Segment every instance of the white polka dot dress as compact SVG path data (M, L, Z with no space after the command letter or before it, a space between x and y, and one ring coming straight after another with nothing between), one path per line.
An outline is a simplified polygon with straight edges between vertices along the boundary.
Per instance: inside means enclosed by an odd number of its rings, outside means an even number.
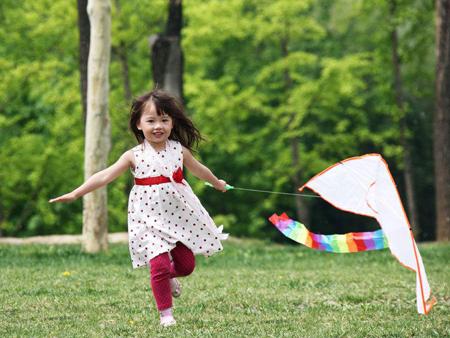
M129 246L133 269L149 266L149 260L164 252L168 252L176 246L176 242L181 242L196 254L201 254L208 256L222 250L221 240L225 240L229 235L222 233L222 226L218 228L200 202L187 182L183 178L182 183L177 183L172 176L179 168L183 168L182 146L178 141L167 140L165 150L157 152L146 140L132 149L134 155L136 167L131 170L135 178L155 177L160 175L170 178L171 182L152 185L134 185L130 193L128 207L128 224Z

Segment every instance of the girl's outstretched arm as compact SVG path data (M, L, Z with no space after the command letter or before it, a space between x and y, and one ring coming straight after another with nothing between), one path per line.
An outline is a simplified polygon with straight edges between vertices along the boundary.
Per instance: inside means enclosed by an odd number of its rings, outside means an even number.
M217 178L211 171L211 170L194 158L192 154L187 148L183 147L183 160L184 164L189 171L195 176L202 180L206 181L213 185L214 188L223 192L226 192L226 182L223 180Z
M134 161L132 151L128 150L112 165L105 169L96 173L90 177L80 186L71 192L67 194L54 198L49 200L50 203L57 202L70 202L84 195L109 183L115 179L125 171L132 166L134 167Z

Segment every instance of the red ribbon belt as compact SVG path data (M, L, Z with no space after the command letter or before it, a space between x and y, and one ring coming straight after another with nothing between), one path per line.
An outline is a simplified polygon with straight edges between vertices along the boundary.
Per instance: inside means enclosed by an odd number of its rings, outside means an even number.
M156 185L165 183L169 183L171 182L170 178L161 175L161 176L148 177L144 178L135 178L134 180L136 185ZM179 168L173 173L172 177L175 182L182 184L185 184L182 182L184 178L182 168Z

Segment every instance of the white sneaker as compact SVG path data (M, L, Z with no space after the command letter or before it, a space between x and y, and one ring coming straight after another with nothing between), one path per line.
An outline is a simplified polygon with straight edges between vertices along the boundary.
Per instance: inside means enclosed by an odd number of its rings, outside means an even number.
M176 320L172 317L174 316L161 316L160 319L160 325L164 327L167 327L172 326L176 324Z
M181 294L181 284L176 278L172 278L171 280L170 278L170 284L172 295L172 296L176 298L180 296Z

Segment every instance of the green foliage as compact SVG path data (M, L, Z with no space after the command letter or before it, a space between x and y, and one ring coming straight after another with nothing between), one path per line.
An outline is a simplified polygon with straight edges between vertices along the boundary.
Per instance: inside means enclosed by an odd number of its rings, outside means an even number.
M2 80L0 84L0 176L2 184L0 188L0 234L26 236L25 235L59 233L80 233L82 223L81 200L72 204L50 205L48 199L72 190L83 181L83 165L84 133L79 85L77 9L75 4L62 1L24 1L20 3L2 2L1 13L7 23L0 28L0 73ZM142 2L127 6L124 2L119 14L113 6L113 47L124 41L127 49L132 89L137 92L146 91L151 73L148 61L142 65L148 54L147 35L160 30L164 19L164 1L153 2L153 8ZM133 145L133 140L128 132L127 125L129 102L124 101L120 64L113 49L111 67L111 86L110 109L114 145L110 161L115 161L121 153ZM109 209L110 231L126 230L126 204L130 178L123 177L109 187Z
M304 181L333 163L344 158L370 152L379 152L387 159L394 171L396 167L402 168L402 150L399 140L399 113L395 107L390 59L390 25L380 25L381 18L387 16L387 7L363 2L338 1L334 3L278 1L274 2L238 1L226 2L211 1L187 5L189 23L183 31L186 56L186 91L188 106L200 128L212 141L201 149L202 158L233 185L271 190L292 191L292 176L300 171L300 180ZM229 196L212 196L201 194L211 208L238 216L239 228L232 229L239 234L248 233L263 237L268 237L266 218L273 212L285 210L294 213L293 198L231 192ZM312 224L318 224L328 221L321 214L322 206L311 200ZM294 168L290 144L294 140L300 140L300 168ZM429 163L422 163L423 172L431 170ZM212 17L217 18L219 13L223 14L212 22L205 22ZM429 8L424 17L430 17L432 12ZM335 227L327 231L344 231ZM196 11L200 6L202 10L201 15ZM399 10L408 10L406 5Z
M445 268L450 260L449 244L428 244L419 246L427 272L432 292L438 302L428 316L419 316L416 311L415 296L415 274L401 266L387 250L347 254L333 254L315 251L296 245L277 245L264 241L231 239L225 242L224 251L219 255L208 258L197 256L197 268L191 276L181 279L183 290L181 297L174 300L174 314L178 324L173 328L161 328L149 285L148 269L132 270L127 246L123 244L112 245L108 253L93 255L81 253L78 245L48 246L44 245L0 246L0 300L2 307L0 314L0 336L5 337L93 336L127 337L342 337L445 337L449 335L449 290L450 270Z
M184 2L182 40L185 62L184 85L186 107L207 141L200 145L198 157L216 174L236 186L291 192L297 190L292 181L295 174L301 182L341 159L371 152L380 152L387 160L403 196L403 150L400 143L399 120L406 118L408 140L412 146L420 220L424 228L423 239L433 239L433 205L431 143L431 114L433 107L434 48L433 5L428 2L398 0L395 17L390 17L388 0L313 0L303 1L193 0ZM21 2L1 1L0 18L6 23L0 27L0 162L0 230L3 235L25 235L47 233L72 233L81 231L81 201L66 205L48 205L49 198L71 190L83 181L83 124L79 91L77 14L75 4L62 1L26 0ZM113 0L112 5L112 55L110 69L110 109L113 147L110 155L111 163L136 143L128 129L128 114L130 103L125 96L122 57L126 52L132 95L139 95L152 87L148 36L164 32L167 13L167 1L131 1ZM286 211L294 217L296 205L291 197L233 191L223 194L204 187L202 183L189 176L194 189L217 222L234 235L279 238L266 219L274 212ZM130 175L124 175L108 187L110 231L126 230L127 195L132 183ZM312 226L318 231L345 231L345 224L365 224L363 220L354 221L314 200L309 200ZM404 113L396 109L393 85L390 33L394 27L398 29L406 105ZM299 165L293 165L292 145L298 143Z

